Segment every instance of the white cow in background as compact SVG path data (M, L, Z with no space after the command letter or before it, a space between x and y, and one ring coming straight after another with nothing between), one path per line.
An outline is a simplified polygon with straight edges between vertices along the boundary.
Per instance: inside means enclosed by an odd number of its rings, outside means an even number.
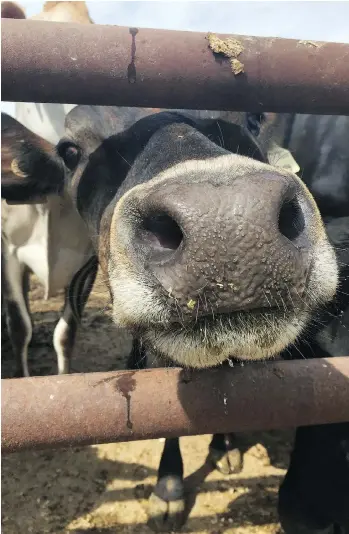
M3 300L9 336L17 362L17 373L29 376L28 361L28 348L32 335L32 327L28 303L28 273L32 270L44 286L46 299L55 295L59 290L66 289L65 302L61 317L54 331L53 342L57 357L59 374L69 372L69 362L73 350L77 326L77 319L70 306L67 289L74 276L93 256L93 249L86 232L84 224L66 196L53 195L47 198L46 204L18 205L8 205L2 200L2 266ZM16 103L16 117L25 127L55 145L63 134L65 115L75 106L56 104ZM60 22L92 23L85 2L46 2L41 13L30 18ZM22 8L11 2L2 2L2 17L11 18L26 18ZM96 274L97 266L94 271L81 287L83 303L86 302ZM10 156L2 151L2 171ZM2 121L2 136L6 135L6 120ZM16 165L10 165L12 160L7 162L16 174ZM17 141L20 140L21 131L17 133Z

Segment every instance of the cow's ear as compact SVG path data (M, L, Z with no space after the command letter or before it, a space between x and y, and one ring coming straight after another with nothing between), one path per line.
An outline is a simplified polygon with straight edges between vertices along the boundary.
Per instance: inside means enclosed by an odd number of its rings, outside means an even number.
M18 19L26 19L26 16L24 11L19 5L14 2L10 2L6 1L5 2L1 2L1 18Z
M248 130L256 137L260 137L261 132L264 139L262 142L266 143L267 161L273 166L296 173L300 172L300 168L292 154L289 150L279 144L284 138L287 116L282 117L274 113L263 113L259 114L253 113L246 113L246 121Z
M282 169L290 171L296 174L300 171L300 168L290 151L284 148L273 142L272 142L269 147L267 155L269 163L274 166Z
M5 113L1 113L1 128L2 132L1 145L1 197L10 203L45 203L47 195L60 193L63 187L64 173L60 161L56 155L54 146L29 130L16 120Z

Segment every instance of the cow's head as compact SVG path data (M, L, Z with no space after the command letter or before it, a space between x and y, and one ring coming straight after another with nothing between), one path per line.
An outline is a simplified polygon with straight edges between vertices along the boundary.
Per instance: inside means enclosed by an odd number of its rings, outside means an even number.
M42 11L38 14L31 17L29 19L38 20L44 20L58 22L69 22L91 24L92 22L85 1L49 1L44 3ZM7 1L5 2L1 2L1 18L21 19L25 19L26 15L22 7L14 2Z
M25 19L26 17L24 10L19 5L14 2L4 1L6 2L1 2L1 18L20 19Z
M51 187L57 191L57 176L61 176L60 186L68 191L78 211L86 223L108 281L113 303L114 321L134 331L160 354L180 364L193 367L209 367L220 363L229 357L257 360L274 356L291 344L308 324L315 310L334 296L338 279L335 255L327 240L321 218L312 196L296 175L264 163L264 158L253 137L241 127L218 120L192 120L176 113L159 113L144 117L128 128L126 119L128 110L78 105L66 118L66 135L56 147L56 156L47 151L47 172L41 172L40 180L30 174L30 165L23 166L17 152L15 170L24 171L25 181L32 180L32 190L27 194L35 196ZM4 175L3 196L15 201L17 193L22 201L20 184ZM32 160L42 153L42 147L32 142Z
M4 189L4 195L9 202L13 201L17 203L36 202L46 202L46 195L58 193L62 190L62 181L63 165L56 159L55 147L45 140L32 132L9 115L1 113L1 135L2 139L1 162L2 185Z

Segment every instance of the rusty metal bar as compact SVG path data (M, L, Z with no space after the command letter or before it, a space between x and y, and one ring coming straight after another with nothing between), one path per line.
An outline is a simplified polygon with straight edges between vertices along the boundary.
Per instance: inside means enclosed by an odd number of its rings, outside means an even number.
M253 363L235 367L192 372L176 369L162 369L56 376L6 380L2 380L2 451L6 453L28 449L53 448L77 445L221 432L276 429L306 425L349 421L349 357L283 362Z
M241 70L239 62L233 69L229 58L214 54L208 45L207 35L203 33L129 28L124 27L2 19L2 99L10 101L48 102L146 107L245 111L263 111L332 114L349 114L349 45L275 38L263 38L236 36L243 49L238 59L243 65L244 72L233 74Z

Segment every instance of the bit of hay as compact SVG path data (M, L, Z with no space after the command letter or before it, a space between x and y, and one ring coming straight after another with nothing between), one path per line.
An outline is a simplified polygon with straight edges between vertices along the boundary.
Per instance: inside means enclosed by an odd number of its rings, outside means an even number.
M232 70L235 75L237 75L244 72L244 64L237 59L236 58L232 58L231 61Z
M196 301L192 299L190 299L187 303L187 307L192 310L193 310L196 304Z
M320 44L316 42L308 40L303 40L299 41L299 44L302 44L306 46L318 48L320 47Z
M214 53L221 54L230 59L231 66L233 74L237 75L244 72L244 65L241 61L237 59L239 55L243 52L244 48L241 42L236 39L232 38L228 38L224 40L220 39L215 35L210 32L207 36L210 48Z
M228 38L224 40L220 39L215 34L209 33L207 37L209 42L210 47L214 53L221 53L230 58L234 57L235 59L244 49L241 43L237 40L233 38Z

